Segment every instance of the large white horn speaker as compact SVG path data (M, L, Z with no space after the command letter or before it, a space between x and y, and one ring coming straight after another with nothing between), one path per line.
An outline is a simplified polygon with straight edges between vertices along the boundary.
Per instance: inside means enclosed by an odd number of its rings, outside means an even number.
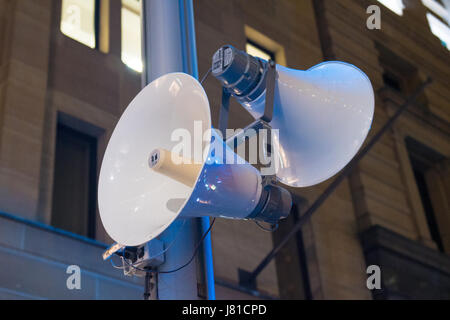
M273 120L269 123L273 129L279 129L279 144L275 150L280 150L276 158L279 159L277 175L278 179L285 184L295 187L305 187L317 184L331 177L345 167L356 154L362 145L371 127L374 110L374 94L370 80L361 70L351 64L340 62L326 62L304 71L291 69L277 65L274 98ZM266 93L267 62L253 57L230 46L225 46L216 53L213 59L213 73L249 112L257 119L262 117L265 109Z
M143 89L127 108L118 123L109 142L102 164L99 181L98 198L100 215L104 226L111 238L121 245L136 246L146 243L159 235L177 218L189 217L212 216L241 219L255 218L261 211L265 212L262 220L270 219L271 211L279 218L281 213L275 211L288 212L291 204L289 194L281 188L275 188L269 193L262 186L260 172L247 163L226 146L211 125L210 109L207 97L200 83L189 75L182 73L173 73L162 76ZM184 132L185 144L193 150L190 154L179 154L174 152L180 144L180 137Z

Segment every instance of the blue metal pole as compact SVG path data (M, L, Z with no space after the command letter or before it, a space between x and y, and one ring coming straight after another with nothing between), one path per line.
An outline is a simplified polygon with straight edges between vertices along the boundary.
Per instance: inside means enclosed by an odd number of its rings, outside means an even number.
M216 300L215 289L215 284L214 269L213 258L211 236L210 232L204 240L203 247L203 251L205 274L207 289L207 300ZM210 225L210 221L209 217L202 217L201 220L202 233L205 233L208 229Z
M185 10L179 10L187 13L185 19L187 31L186 29L187 39L187 50L189 54L191 66L190 67L191 73L195 78L199 79L198 68L197 47L195 34L195 23L193 1L191 0L180 0L180 5ZM204 240L202 248L203 250L203 261L205 273L205 278L207 290L207 300L216 300L215 291L215 286L214 269L212 247L211 234L210 232ZM210 217L201 217L201 226L202 234L208 231L210 224Z

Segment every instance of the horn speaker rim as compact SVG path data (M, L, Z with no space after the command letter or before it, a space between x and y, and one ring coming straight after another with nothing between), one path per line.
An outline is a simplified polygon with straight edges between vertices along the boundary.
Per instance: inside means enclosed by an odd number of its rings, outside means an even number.
M166 119L169 123L176 122L182 123L190 121L194 118L202 123L202 135L204 139L202 150L209 150L211 137L211 118L209 100L201 84L193 77L184 73L169 73L155 80L143 89L128 106L118 122L109 141L101 167L98 188L98 202L100 217L107 233L114 241L127 246L137 246L145 243L157 237L176 220L191 197L194 187L189 187L179 182L152 171L148 165L148 157L154 149L166 146L148 144L148 151L137 150L142 147L141 137L149 140L156 139L151 137L152 125L163 127L149 117L152 110L164 114L172 112L172 118ZM153 191L169 199L168 190L177 198L186 199L181 207L175 212L169 210L166 205L150 204L152 198L144 199ZM139 168L142 178L126 166L133 156L140 156L139 162L131 161L139 166L147 166ZM161 182L166 192L151 188L154 179ZM139 120L136 113L148 118L148 130ZM127 180L124 173L120 169L127 170L136 176ZM128 159L126 154L121 157L119 148L128 148ZM139 208L139 218L135 219L132 207ZM203 156L201 168L197 174L197 181L206 162ZM123 185L114 184L114 178L122 181ZM170 140L170 136L159 138ZM122 197L121 191L127 194ZM144 132L136 133L136 129ZM135 192L127 189L134 188ZM184 121L183 117L190 118ZM123 211L118 209L128 209ZM130 205L125 204L129 201Z

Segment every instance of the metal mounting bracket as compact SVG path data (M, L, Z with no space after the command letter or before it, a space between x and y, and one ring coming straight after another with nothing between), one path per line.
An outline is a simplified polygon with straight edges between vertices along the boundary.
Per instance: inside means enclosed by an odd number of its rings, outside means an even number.
M229 110L231 93L226 88L222 88L222 100L219 115L219 129L222 134L225 141L229 147L233 148L240 145L241 143L245 142L245 137L250 138L249 133L257 132L261 129L268 129L268 141L267 145L268 149L267 151L269 154L272 150L271 142L271 132L272 128L270 124L273 117L274 102L276 78L276 64L273 60L269 60L267 64L267 74L265 78L266 84L266 91L265 108L263 116L259 119L255 121L233 136L228 138L226 136L226 131L229 121ZM268 183L276 184L276 175L272 176L264 176L263 182L265 187Z

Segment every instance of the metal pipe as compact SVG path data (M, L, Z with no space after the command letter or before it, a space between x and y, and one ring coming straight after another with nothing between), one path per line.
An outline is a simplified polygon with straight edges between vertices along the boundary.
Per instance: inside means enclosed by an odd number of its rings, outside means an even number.
M180 10L180 13L186 12L185 22L186 22L186 35L187 40L186 43L188 55L190 64L188 68L192 76L199 79L198 66L197 49L195 33L195 21L193 4L193 0L180 0L180 6L184 6L184 10ZM216 300L215 291L215 283L214 270L211 235L210 231L203 241L202 248L202 252L206 286L207 292L207 300ZM202 234L206 233L210 227L210 217L202 217L200 220Z
M203 261L205 272L205 277L207 293L207 300L216 300L215 289L215 281L214 270L213 257L211 235L210 231L205 238L202 245L203 251ZM209 229L210 225L210 217L201 217L201 227L203 235Z
M192 0L144 0L143 5L143 53L145 69L143 76L143 86L165 74L173 72L182 72L191 73L196 72L196 61L191 60L197 56L187 51L188 46L195 51L195 43L187 39L195 39L195 34L190 34L193 30L192 14L186 14L186 8L192 11ZM176 242L165 254L165 262L158 271L166 271L175 269L190 259L198 239L197 219L190 219L186 221L177 220L160 236L160 240L177 238ZM168 274L161 273L158 277L158 295L160 299L174 299L187 300L198 299L196 265L192 264L176 272ZM191 23L190 29L185 27Z
M145 85L165 74L173 72L181 72L185 71L183 63L183 59L184 49L182 41L182 36L179 1L175 0L163 1L165 0L145 0L143 3L143 44L145 71L143 75Z
M429 77L425 82L420 85L416 90L379 131L369 142L352 160L326 189L314 202L300 218L290 231L278 245L273 248L255 269L248 278L248 283L253 283L258 276L278 253L301 228L304 223L309 220L312 216L352 171L354 167L372 148L379 140L386 131L391 128L400 115L406 110L409 105L413 103L426 87L433 81Z

